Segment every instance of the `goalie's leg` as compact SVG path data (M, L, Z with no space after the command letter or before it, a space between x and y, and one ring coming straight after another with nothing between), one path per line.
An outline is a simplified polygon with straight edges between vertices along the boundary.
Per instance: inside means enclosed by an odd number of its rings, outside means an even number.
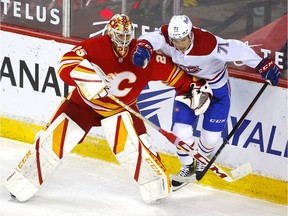
M3 184L18 200L22 202L27 200L33 196L37 192L44 181L53 171L64 157L68 154L83 137L85 133L80 127L65 114L61 114L53 122L37 139L32 149L27 152L12 173L4 180Z
M76 145L82 141L93 125L94 126L100 126L100 116L91 108L84 104L75 103L79 97L75 96L75 91L73 91L69 100L64 100L63 102L56 112L50 124L45 131L42 132L35 142L31 149L24 155L22 159L8 177L4 180L3 185L21 202L25 201L32 197L39 189L46 178L49 177L62 160Z
M148 134L143 134L138 136L135 130L131 116L128 112L124 112L117 115L101 120L102 124L103 130L109 145L116 157L123 167L124 167L140 186L141 195L146 202L150 202L156 200L166 197L170 192L170 178L164 166L157 156L157 153L152 151L147 138Z

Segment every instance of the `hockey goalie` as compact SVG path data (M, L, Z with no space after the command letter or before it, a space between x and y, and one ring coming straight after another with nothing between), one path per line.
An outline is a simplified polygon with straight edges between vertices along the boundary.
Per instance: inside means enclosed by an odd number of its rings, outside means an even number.
M21 202L27 201L33 196L61 162L77 144L81 143L92 127L102 127L112 151L120 163L140 186L140 190L144 200L148 202L166 197L171 192L169 176L157 153L153 149L143 121L128 112L121 106L107 96L113 95L138 112L137 97L149 81L159 80L169 86L173 87L180 93L189 89L192 78L172 63L170 59L163 55L155 52L151 53L149 65L144 69L137 67L132 64L130 57L135 44L133 25L129 17L123 14L115 14L106 26L107 34L85 40L63 55L58 73L61 79L67 84L75 87L68 96L59 106L47 127L36 140L32 150L26 153L18 165L4 181L3 185ZM100 77L99 70L104 73Z

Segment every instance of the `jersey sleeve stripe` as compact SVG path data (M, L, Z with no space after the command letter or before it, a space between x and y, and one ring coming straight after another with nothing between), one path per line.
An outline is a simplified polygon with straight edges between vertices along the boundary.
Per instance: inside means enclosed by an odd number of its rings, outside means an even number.
M175 69L177 69L176 73L173 73L173 78L169 80L168 85L169 86L175 86L175 85L181 78L185 72L179 68L175 66Z

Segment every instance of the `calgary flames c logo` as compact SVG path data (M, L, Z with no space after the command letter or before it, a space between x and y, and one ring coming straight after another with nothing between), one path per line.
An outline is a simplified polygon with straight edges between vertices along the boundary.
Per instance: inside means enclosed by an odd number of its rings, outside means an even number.
M117 97L123 97L127 95L131 90L137 78L134 73L128 72L130 71L123 71L125 72L117 73L109 73L107 76L111 85L109 92Z

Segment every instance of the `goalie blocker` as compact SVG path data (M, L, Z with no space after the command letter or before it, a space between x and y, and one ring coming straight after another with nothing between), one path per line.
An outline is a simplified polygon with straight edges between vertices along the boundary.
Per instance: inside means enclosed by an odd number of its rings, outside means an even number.
M158 157L153 154L149 149L151 147L147 140L147 134L143 134L138 136L134 128L132 119L129 113L126 111L105 119L101 121L103 130L110 147L117 159L130 175L140 186L140 191L143 198L146 203L161 199L169 195L171 191L170 184L170 178L164 166L161 162Z

